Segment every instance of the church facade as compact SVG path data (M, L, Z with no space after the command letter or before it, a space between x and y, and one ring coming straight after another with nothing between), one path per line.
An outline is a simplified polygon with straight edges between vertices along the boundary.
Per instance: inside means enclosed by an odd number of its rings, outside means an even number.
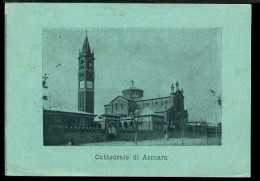
M159 127L163 124L158 123L158 122L166 122L170 125L173 125L177 130L181 130L183 124L188 122L188 111L184 107L184 102L183 89L179 89L179 84L177 80L176 85L176 92L174 89L174 84L171 85L171 92L169 96L153 98L149 99L143 99L144 91L134 86L133 82L131 87L127 89L122 91L122 95L118 96L108 103L109 104L104 105L105 109L105 115L119 115L121 118L121 120L126 120L131 121L133 115L139 120L145 120L144 117L150 116L152 120L157 118L155 122L151 121L151 124L157 122ZM152 128L157 128L154 124Z
M171 87L171 91L168 96L149 99L143 99L144 91L134 86L134 81L131 87L122 91L122 95L120 95L113 99L110 103L105 105L105 115L109 115L120 116L121 124L124 119L130 121L130 123L134 115L141 124L141 125L145 125L142 123L150 120L149 126L149 130L159 129L166 122L172 125L179 130L183 124L183 122L188 122L188 112L184 108L184 101L183 90L179 88L179 84L177 80L176 85L176 91L174 91L174 87L172 83ZM94 114L94 94L95 84L94 53L91 49L87 34L83 44L82 50L79 50L78 63L78 111L80 111Z

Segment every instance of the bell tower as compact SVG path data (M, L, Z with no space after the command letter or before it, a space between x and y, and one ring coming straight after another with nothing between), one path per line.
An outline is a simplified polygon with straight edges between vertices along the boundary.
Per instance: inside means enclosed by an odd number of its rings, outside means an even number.
M94 113L94 74L94 52L92 51L91 50L88 39L87 34L83 45L82 50L79 50L78 65L79 65L78 70L78 110L81 111L90 113Z

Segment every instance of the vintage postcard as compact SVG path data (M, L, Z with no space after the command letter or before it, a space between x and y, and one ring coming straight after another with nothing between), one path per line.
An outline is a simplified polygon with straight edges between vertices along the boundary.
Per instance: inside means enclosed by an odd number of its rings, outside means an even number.
M250 123L251 41L251 7L247 5L193 5L159 4L149 5L131 4L127 5L113 4L6 4L6 11L6 96L6 170L6 175L84 176L201 176L250 177Z
M101 146L105 145L126 146L136 145L140 146L209 145L221 145L221 106L222 102L221 81L221 28L102 28L94 29L48 28L43 30L43 71L43 137L44 145L61 145L72 144L76 146L86 145Z

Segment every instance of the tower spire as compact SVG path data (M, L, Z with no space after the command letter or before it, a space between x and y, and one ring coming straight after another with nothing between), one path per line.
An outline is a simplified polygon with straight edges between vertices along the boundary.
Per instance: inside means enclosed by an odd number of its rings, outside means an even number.
M78 80L78 110L81 111L90 113L94 113L94 96L95 82L94 78L95 72L94 62L95 58L94 59L94 54L91 53L91 51L88 39L87 33L86 31L86 36L83 45L82 50L79 54L78 61L79 65L78 72L79 73ZM92 119L94 122L94 116Z
M171 93L174 93L174 86L172 82L171 87Z
M91 53L91 51L88 39L87 34L87 30L86 32L86 37L82 48L82 52L85 53Z
M180 90L179 89L179 84L177 79L176 86L176 91Z

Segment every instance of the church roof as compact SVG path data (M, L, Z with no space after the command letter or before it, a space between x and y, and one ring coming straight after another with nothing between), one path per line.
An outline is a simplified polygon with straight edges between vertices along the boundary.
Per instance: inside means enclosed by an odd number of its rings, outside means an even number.
M154 111L157 113L161 112L165 112L169 110L172 106L171 106L167 108L165 106L161 106L161 107Z
M121 95L118 96L111 101L109 102L111 103L105 105L108 105L113 102L120 97L121 98L125 99L129 101L134 101L123 96L119 96Z
M160 99L169 98L172 96L166 96L164 97L150 98L143 98L143 97L139 99L135 100L136 102L147 101Z
M102 114L99 116L107 116L116 117L120 117L120 115L110 114Z
M141 113L140 115L143 115L141 116L146 115L151 115L155 113L153 112L148 108L144 108Z
M81 111L77 111L62 109L54 107L52 108L45 108L42 110L47 111L59 112L68 113L81 114L93 116L98 116L96 115L95 114Z
M120 118L120 121L127 120L132 120L133 118L129 116L127 117Z
M179 93L184 99L184 97L181 91L179 90L178 90L173 94L175 94Z
M131 90L135 90L144 91L140 89L132 85L132 86L127 89L123 90L124 91Z
M151 115L162 116L158 114L157 114L152 111L150 110L152 109L146 108L145 108L141 111L140 116L147 116Z

